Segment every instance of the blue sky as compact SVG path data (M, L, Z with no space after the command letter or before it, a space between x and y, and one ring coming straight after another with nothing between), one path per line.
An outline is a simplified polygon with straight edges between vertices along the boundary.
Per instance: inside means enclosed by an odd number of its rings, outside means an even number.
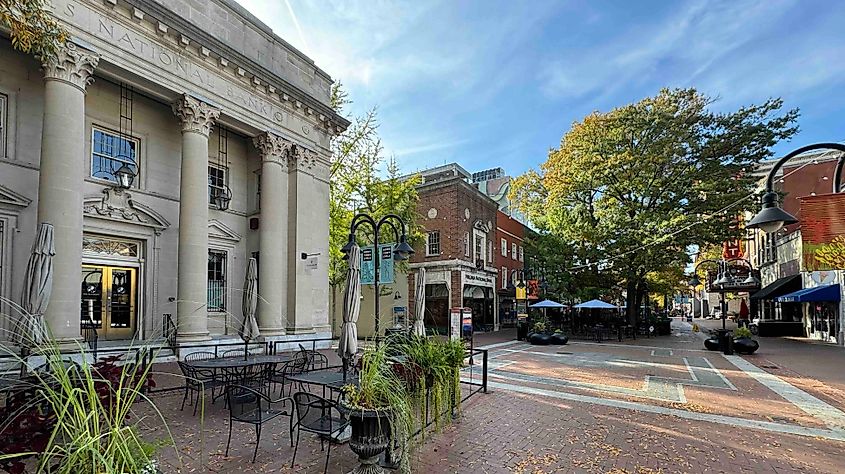
M569 125L594 110L606 110L656 93L662 87L694 87L720 99L714 107L725 111L780 95L787 106L801 109L800 135L776 148L780 155L809 142L845 141L845 2L828 0L644 1L616 0L532 1L239 0L244 6L348 88L355 114L377 105L381 123L380 133L388 155L396 156L404 172L456 161L472 172L501 165L512 176L543 163L550 147L556 147Z

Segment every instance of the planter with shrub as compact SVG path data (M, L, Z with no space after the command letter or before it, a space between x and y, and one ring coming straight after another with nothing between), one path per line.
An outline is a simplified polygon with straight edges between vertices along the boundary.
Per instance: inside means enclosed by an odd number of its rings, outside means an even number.
M753 335L749 329L745 327L740 327L735 330L733 334L734 340L734 351L740 354L751 355L759 348L759 343L753 339Z

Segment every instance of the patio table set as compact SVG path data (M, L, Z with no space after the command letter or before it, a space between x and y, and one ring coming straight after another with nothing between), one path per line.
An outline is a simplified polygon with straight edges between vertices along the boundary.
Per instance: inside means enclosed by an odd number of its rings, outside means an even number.
M275 354L251 354L242 350L225 353L223 357L215 357L213 352L197 352L186 356L184 361L178 362L185 380L182 411L188 401L193 404L195 416L202 394L207 390L211 391L212 405L219 397L224 397L230 420L226 452L227 456L232 440L232 427L235 422L255 425L257 438L252 461L255 462L263 424L279 417L288 417L291 445L294 449L292 465L295 461L301 431L319 435L324 448L326 439L334 439L347 428L349 423L339 410L338 401L343 386L358 383L357 374L352 371L343 372L340 367L329 366L327 356L317 351L300 347L298 351ZM306 386L322 389L322 396L306 390ZM331 445L330 440L326 456L326 467L329 460Z

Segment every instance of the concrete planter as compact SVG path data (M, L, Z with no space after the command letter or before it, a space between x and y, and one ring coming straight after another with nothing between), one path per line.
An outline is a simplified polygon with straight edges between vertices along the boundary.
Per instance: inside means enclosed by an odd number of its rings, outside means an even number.
M538 333L534 333L529 336L528 340L530 344L535 345L549 345L551 342L551 336L546 334Z
M567 336L563 334L554 334L550 336L550 341L549 339L550 344L555 345L564 345L568 343L568 336Z
M749 355L754 353L759 347L759 343L755 340L745 337L743 337L734 339L734 349L737 353L742 354Z

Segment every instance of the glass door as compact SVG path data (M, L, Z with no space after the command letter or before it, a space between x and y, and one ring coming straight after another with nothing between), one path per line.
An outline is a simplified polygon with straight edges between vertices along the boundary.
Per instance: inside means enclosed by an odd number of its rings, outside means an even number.
M106 339L131 339L134 335L136 323L136 295L137 269L133 268L102 266L83 266L82 270L81 305L81 328L92 327L97 330L99 337Z

